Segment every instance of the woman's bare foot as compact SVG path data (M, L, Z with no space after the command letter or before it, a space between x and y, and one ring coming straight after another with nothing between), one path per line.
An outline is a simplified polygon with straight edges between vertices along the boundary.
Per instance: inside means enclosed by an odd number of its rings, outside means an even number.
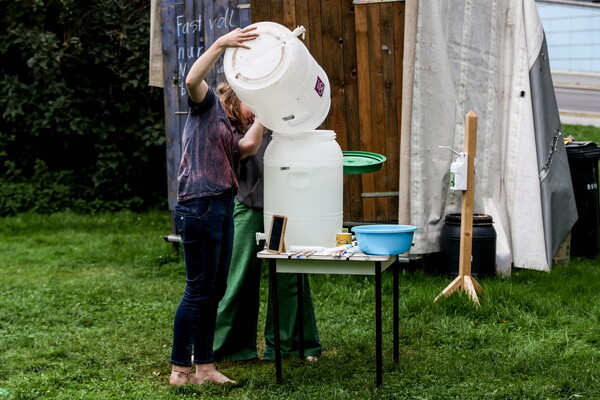
M230 379L218 371L213 363L208 364L196 364L196 369L195 378L199 380L200 384L208 382L219 384L223 384L230 383L235 384L236 382Z
M189 383L190 379L194 374L193 370L189 367L185 367L173 366L172 371L170 377L170 385L180 386Z

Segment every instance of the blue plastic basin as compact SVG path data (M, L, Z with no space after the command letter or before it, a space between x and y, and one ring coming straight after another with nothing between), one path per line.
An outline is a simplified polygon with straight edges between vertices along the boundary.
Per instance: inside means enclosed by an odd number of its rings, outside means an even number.
M414 233L417 229L417 226L405 225L387 225L365 225L352 227L352 231L355 233L359 248L363 253L371 255L392 255L401 254L406 252L411 248Z

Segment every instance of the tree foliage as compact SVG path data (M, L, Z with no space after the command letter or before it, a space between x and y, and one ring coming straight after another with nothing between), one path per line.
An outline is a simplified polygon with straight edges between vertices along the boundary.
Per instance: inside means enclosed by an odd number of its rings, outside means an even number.
M147 86L150 2L138 0L27 0L19 2L0 0L4 12L0 29L0 212L4 215L26 210L49 212L66 208L88 211L125 208L145 208L165 203L166 199L163 98L163 90Z

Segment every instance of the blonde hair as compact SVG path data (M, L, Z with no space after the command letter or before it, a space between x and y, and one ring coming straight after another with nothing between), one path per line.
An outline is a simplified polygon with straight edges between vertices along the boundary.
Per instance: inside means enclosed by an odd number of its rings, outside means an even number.
M227 82L225 82L218 85L217 89L217 93L224 109L233 127L242 132L243 132L245 128L244 123L244 119L241 113L241 101Z

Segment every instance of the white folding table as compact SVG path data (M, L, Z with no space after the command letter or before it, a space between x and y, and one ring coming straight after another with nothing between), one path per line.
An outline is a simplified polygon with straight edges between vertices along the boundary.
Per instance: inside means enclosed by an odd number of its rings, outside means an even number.
M269 260L270 289L273 300L273 317L275 349L276 381L282 383L282 375L277 280L277 273L298 273L298 307L300 350L299 356L304 359L303 348L303 323L302 274L332 274L365 275L375 276L376 369L376 386L382 386L382 292L381 276L382 272L391 267L393 274L393 355L395 364L399 361L399 306L398 301L399 271L400 263L408 263L410 258L395 256L376 256L359 253L338 257L329 254L295 255L291 253L273 253L265 250L258 253L256 257Z

